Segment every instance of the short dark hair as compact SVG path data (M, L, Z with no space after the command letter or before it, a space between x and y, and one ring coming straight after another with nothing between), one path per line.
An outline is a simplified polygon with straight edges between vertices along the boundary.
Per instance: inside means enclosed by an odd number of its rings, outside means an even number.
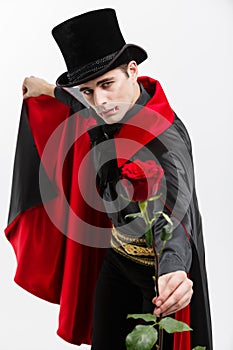
M127 72L128 67L128 63L124 63L126 64L123 64L117 67L119 69L124 73L125 73L126 76L129 77L128 70Z

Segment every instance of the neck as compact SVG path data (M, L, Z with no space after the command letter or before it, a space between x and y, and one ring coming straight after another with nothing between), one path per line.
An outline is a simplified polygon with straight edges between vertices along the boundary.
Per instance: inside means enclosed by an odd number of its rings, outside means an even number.
M135 96L133 100L132 105L134 105L138 99L141 93L140 87L138 82L137 84L136 82L135 89Z
M132 107L133 107L140 96L141 92L140 87L138 82L137 84L136 82L134 91L134 95L133 97L130 105L129 106L128 112Z

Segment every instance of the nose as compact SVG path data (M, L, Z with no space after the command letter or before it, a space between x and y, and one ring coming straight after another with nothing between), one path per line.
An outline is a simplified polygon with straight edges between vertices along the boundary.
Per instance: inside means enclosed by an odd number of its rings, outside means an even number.
M105 91L104 93L104 90L100 89L97 88L94 92L94 103L96 107L101 106L107 103Z

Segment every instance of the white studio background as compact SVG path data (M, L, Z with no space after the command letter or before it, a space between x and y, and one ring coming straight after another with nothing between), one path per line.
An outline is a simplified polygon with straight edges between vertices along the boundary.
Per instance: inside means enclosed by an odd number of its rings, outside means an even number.
M73 16L87 11L103 7L112 7L116 9L122 31L126 41L140 45L148 51L150 58L140 66L141 75L150 75L160 81L173 108L186 125L192 139L199 203L203 218L207 264L212 313L215 350L233 350L232 319L233 312L231 259L232 249L231 205L232 201L232 162L233 70L233 0L166 0L134 1L104 0L83 2L68 0L64 2L52 0L36 2L27 0L1 0L0 9L1 55L1 115L2 125L0 130L1 182L1 198L0 207L1 213L0 260L0 349L4 350L79 349L65 342L56 335L59 308L35 297L24 291L13 282L16 263L14 253L3 232L7 222L14 153L22 100L21 93L21 85L25 76L35 75L52 82L65 70L63 59L51 35L51 29L60 22Z

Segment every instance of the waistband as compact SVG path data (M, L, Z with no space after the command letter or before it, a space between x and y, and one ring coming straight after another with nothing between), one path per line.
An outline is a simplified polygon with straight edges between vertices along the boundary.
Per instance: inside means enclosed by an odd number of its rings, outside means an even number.
M146 241L144 236L137 238L124 234L120 232L114 227L112 229L111 246L116 252L124 256L129 259L141 264L149 266L154 266L155 262L154 261L154 255L153 248L146 245Z

